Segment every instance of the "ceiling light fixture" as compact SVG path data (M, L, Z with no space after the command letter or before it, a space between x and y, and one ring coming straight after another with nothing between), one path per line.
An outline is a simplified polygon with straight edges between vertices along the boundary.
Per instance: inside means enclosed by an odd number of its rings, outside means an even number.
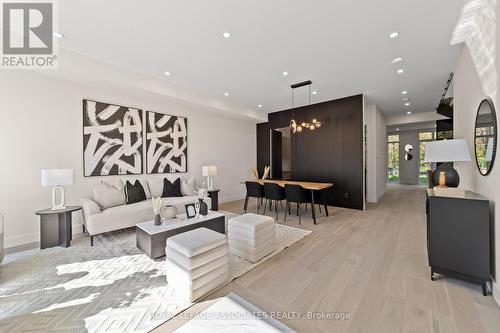
M401 129L397 128L396 127L396 131L399 131Z
M285 71L281 74L284 76L287 76L288 74L289 73Z
M398 68L397 73L400 74L404 73L404 69L399 69Z
M261 108L262 108L262 104L259 104L258 107Z
M230 38L231 36L232 35L228 32L224 32L223 35L224 38Z
M295 121L293 114L294 102L294 89L305 86L309 86L309 105L311 105L311 86L312 82L309 80L303 82L297 83L290 86L292 90L292 118L290 121L290 127L291 133L299 133L303 131L303 129L307 129L314 130L321 127L322 123L314 118L309 122L303 122L299 124Z
M225 91L224 96L229 96L229 94L230 93L226 92Z
M403 105L407 106L410 106L410 102L407 102Z
M405 89L403 92L402 90L402 94L405 95L408 93Z
M403 101L409 101L409 98L403 98Z
M399 33L397 32L394 32L390 33L389 37L392 39L393 39L399 36Z
M315 95L317 94L317 91L312 91L312 94Z
M166 72L165 70L164 75L169 76L171 75L171 72L167 71Z
M53 36L59 39L64 37L64 35L58 32L53 32Z
M411 115L413 113L410 111L405 112L408 114L406 115Z
M393 63L393 64L401 62L403 59L404 58L398 57L394 59L393 59L391 63Z

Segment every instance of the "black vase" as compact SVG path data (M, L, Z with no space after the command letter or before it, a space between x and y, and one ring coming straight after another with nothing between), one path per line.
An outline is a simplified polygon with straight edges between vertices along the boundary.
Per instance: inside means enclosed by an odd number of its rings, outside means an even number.
M433 186L437 186L439 184L440 172L443 171L445 172L445 185L448 187L458 187L460 182L460 178L458 173L453 167L453 166L448 163L445 163L436 168L432 174L432 182Z
M199 213L204 216L208 214L208 205L202 200L204 199L199 199L200 208Z

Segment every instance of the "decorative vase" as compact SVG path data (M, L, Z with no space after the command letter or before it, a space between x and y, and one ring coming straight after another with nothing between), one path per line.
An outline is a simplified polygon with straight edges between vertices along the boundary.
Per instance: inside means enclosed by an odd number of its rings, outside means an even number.
M161 217L159 214L156 214L154 218L154 225L158 226L161 225L162 222Z
M204 199L199 199L200 210L199 213L204 216L208 214L208 205L202 200Z
M167 205L161 209L161 217L166 220L169 220L175 218L177 214L177 209L175 206Z

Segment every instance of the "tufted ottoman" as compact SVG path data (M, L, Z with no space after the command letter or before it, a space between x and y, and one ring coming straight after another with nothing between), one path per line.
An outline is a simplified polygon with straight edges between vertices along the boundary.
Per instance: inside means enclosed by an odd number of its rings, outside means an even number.
M225 283L229 280L229 252L226 235L204 228L199 228L167 238L166 249L166 268L167 282L175 287L184 296L191 302L209 293Z
M275 238L274 219L271 217L250 213L230 218L228 225L228 238L230 253L246 259L251 262L256 262L275 250Z

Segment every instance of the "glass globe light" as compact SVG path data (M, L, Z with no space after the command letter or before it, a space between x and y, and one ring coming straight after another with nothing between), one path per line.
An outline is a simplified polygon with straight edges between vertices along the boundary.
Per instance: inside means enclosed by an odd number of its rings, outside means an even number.
M316 122L315 125L316 128L320 128L321 126L321 122Z
M296 130L298 131L296 132L302 132L302 126L298 126Z
M315 125L311 124L309 128L310 130L314 130L316 128Z

